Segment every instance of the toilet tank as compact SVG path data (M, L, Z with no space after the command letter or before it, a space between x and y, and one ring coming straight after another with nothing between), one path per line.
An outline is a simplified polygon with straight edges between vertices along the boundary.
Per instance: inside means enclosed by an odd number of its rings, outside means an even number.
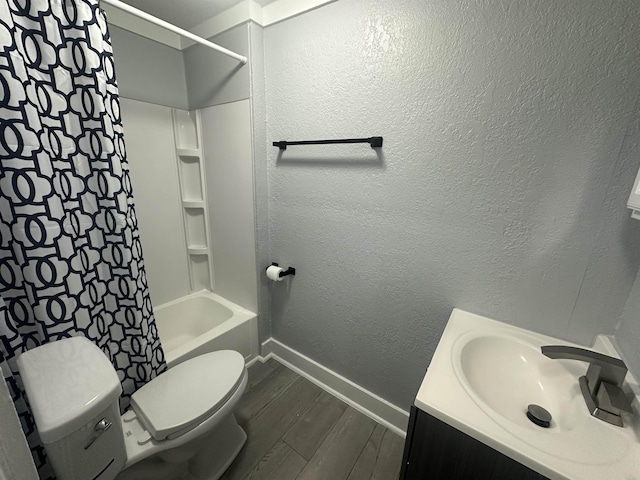
M122 390L117 373L104 353L85 337L72 337L43 345L21 354L17 361L20 373L39 434L58 480L109 480L114 478L127 462L118 402Z

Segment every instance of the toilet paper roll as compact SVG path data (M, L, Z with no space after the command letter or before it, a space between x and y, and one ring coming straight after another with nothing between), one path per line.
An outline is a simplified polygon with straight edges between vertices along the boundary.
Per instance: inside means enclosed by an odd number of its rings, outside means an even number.
M284 277L279 276L282 271L283 273L283 268L276 266L271 265L273 266L269 266L266 270L267 277L271 280L276 281L282 281Z

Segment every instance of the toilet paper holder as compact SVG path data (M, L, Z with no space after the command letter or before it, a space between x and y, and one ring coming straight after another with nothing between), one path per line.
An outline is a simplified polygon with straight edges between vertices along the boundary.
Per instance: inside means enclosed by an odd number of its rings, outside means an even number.
M289 268L281 272L280 271L279 277L281 278L290 275L295 275L296 271L295 268L291 267L289 267ZM274 262L272 262L270 266L279 266L279 264Z

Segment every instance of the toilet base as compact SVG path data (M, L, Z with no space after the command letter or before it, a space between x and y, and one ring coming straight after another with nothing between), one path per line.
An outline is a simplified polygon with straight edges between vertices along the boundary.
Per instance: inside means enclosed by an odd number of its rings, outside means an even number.
M180 447L163 451L134 464L122 471L114 480L218 480L234 460L246 442L247 436L243 429L239 426L233 413L227 415L213 431Z
M247 436L243 429L238 424L234 414L230 414L215 430L197 441L200 442L198 452L188 462L189 475L184 480L218 480L235 459L246 442Z
M116 476L115 480L179 480L183 478L187 469L187 462L177 463L170 463L163 460L157 456L151 456L129 467L122 471Z

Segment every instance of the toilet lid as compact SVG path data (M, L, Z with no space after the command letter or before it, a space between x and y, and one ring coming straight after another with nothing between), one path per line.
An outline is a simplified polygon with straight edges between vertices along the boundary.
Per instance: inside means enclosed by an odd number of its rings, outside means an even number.
M198 425L218 410L235 391L242 381L245 368L244 358L239 352L225 350L200 355L175 366L158 376L135 392L131 398L132 405L145 427L156 440L162 440L177 432L184 433Z

